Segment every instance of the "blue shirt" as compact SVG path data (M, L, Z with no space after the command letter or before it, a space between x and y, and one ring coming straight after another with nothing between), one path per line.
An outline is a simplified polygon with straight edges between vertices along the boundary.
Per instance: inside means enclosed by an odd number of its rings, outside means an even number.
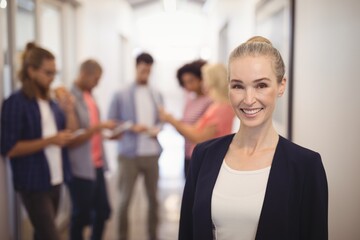
M29 140L42 139L41 117L40 110L36 99L30 99L24 95L23 91L17 91L4 101L1 113L1 154L5 157L18 141ZM20 156L10 158L14 188L19 191L46 191L50 189L51 185L51 179L50 172L46 157L43 150L31 154ZM55 102L50 101L50 106L53 113L58 131L65 128L65 118L64 114ZM62 161L64 180L67 183L71 176L68 158L67 151L64 147L62 150Z
M130 121L136 124L137 123L135 107L136 107L135 100L135 94L136 84L133 84L128 87L116 93L113 98L110 107L109 111L108 118L112 120L116 120L120 122ZM125 131L123 137L119 140L118 145L118 150L119 154L128 157L137 157L138 134L130 131ZM163 103L161 95L153 89L151 89L151 93L152 101L155 106L154 108L155 112L154 114L155 118L155 124L159 125L161 124L157 110L157 105ZM158 142L158 154L160 155L161 151L161 147Z

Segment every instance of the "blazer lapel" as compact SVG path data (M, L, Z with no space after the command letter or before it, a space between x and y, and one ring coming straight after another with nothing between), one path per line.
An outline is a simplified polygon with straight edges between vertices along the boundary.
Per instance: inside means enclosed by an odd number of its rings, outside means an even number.
M283 143L284 139L280 135L280 137L274 156L270 172L268 181L263 205L260 217L256 236L256 240L271 239L278 239L276 240L286 239L288 235L288 217L289 213L288 209L289 201L289 176L288 163L287 161Z

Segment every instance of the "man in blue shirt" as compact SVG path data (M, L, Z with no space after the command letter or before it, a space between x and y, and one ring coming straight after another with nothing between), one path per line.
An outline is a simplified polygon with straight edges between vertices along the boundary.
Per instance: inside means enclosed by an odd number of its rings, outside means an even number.
M69 164L66 149L62 148L72 140L73 136L69 129L74 130L77 124L71 98L61 99L62 110L49 96L49 89L56 73L55 58L50 52L29 42L23 56L23 61L19 76L22 83L22 88L11 95L3 104L1 115L1 154L10 159L12 171L14 188L20 195L35 231L34 239L58 240L59 236L55 223L55 219L60 197L60 187L63 182L67 182L71 177Z
M157 239L158 208L157 193L157 186L159 174L158 160L161 152L161 147L156 137L160 129L161 125L158 113L158 107L162 105L162 99L159 93L148 85L148 80L153 62L152 56L146 53L141 53L136 60L136 82L125 88L116 94L113 99L110 107L109 118L120 123L124 123L130 127L122 133L118 142L119 166L119 187L120 191L119 222L119 239L124 240L128 239L128 210L135 182L139 174L143 174L148 202L148 227L149 239L153 240Z

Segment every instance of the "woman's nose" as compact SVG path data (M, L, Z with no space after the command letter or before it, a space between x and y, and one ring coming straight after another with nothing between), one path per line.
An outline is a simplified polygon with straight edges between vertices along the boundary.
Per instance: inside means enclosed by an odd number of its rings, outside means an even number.
M245 104L249 105L253 105L256 101L255 94L253 90L251 89L246 89L245 97L244 102Z

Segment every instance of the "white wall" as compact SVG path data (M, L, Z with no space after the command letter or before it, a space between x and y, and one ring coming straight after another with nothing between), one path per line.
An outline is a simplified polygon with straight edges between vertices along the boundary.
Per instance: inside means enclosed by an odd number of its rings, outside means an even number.
M98 98L101 109L106 109L110 97L112 92L120 87L120 74L118 70L120 63L120 35L126 36L132 41L133 18L132 15L132 10L128 4L124 1L116 0L99 1L95 0L87 0L82 3L78 10L78 23L77 32L78 50L77 48L78 65L87 58L94 58L99 61L103 68L103 75L99 85L95 92Z
M360 230L359 226L360 218L360 144L360 93L360 69L359 65L360 53L360 1L356 0L302 0L297 2L296 21L295 56L294 141L320 152L322 156L328 178L330 199L329 214L329 227L330 239L336 240L343 239L353 240L360 239Z
M228 30L228 44L229 48L227 54L228 56L232 50L239 45L245 41L249 38L252 37L255 32L255 5L258 0L218 0L211 14L215 17L218 23L217 24L219 28L227 21L229 25Z

